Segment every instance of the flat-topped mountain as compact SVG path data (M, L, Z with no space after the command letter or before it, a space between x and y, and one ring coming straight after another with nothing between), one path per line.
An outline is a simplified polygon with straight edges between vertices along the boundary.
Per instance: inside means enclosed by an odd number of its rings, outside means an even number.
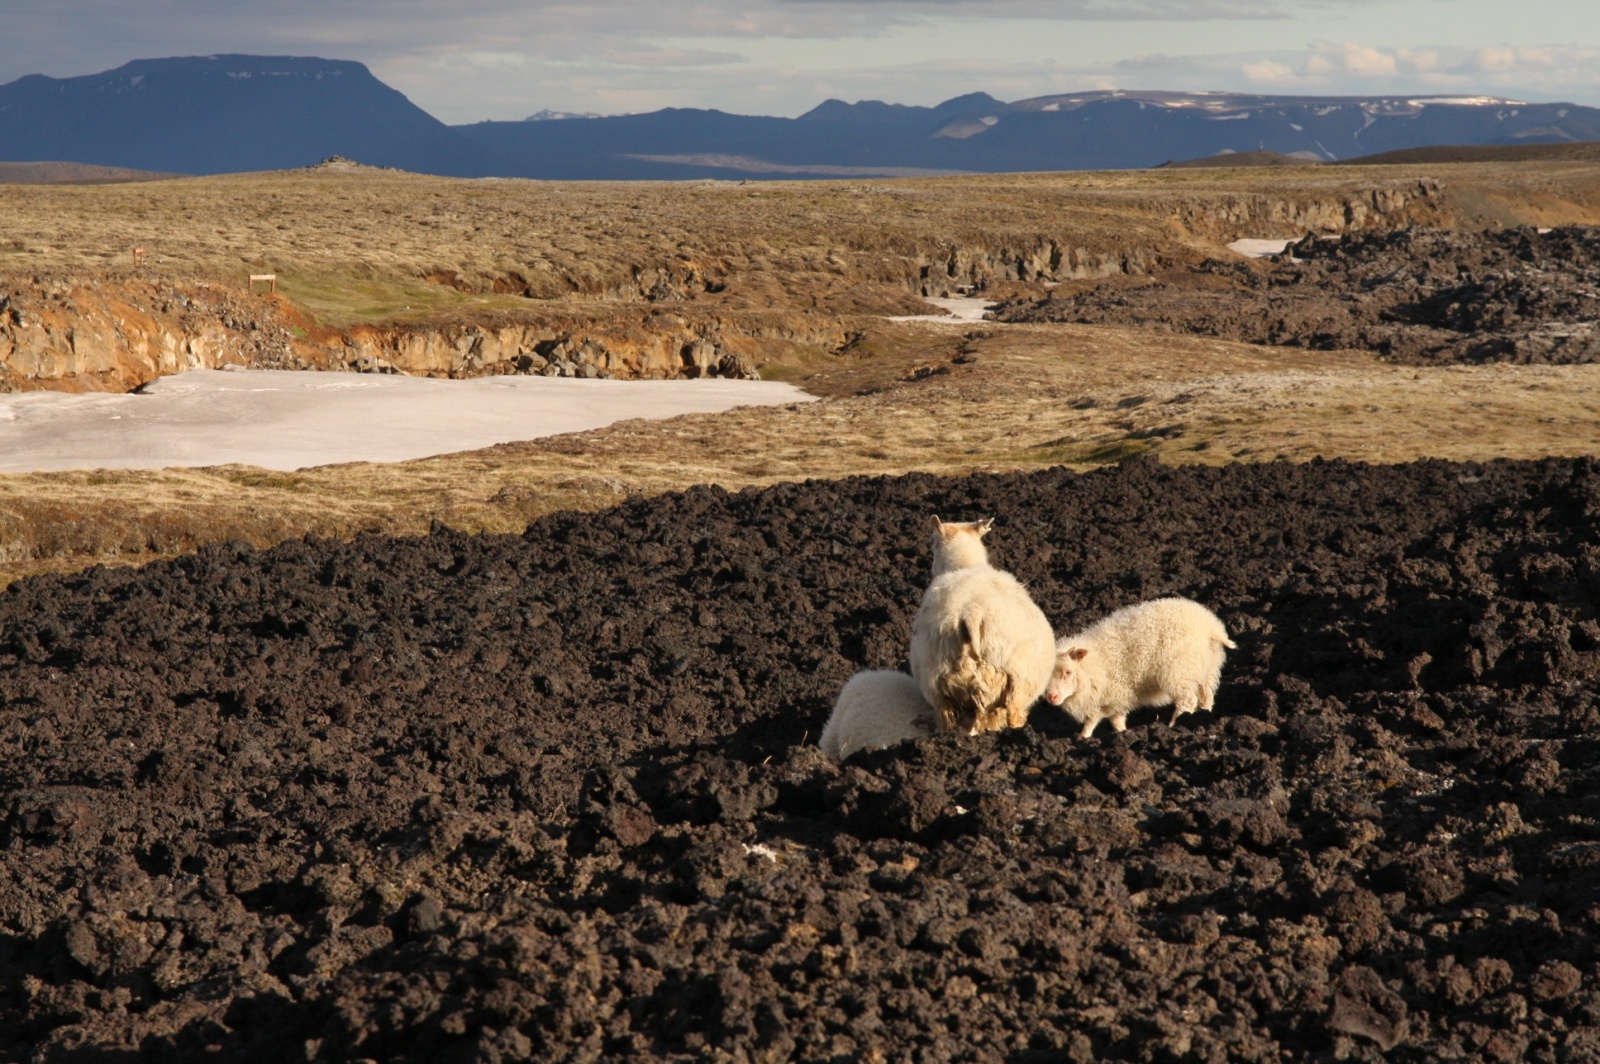
M829 100L797 118L738 115L717 110L670 108L650 113L594 117L545 109L524 120L445 126L377 79L360 63L308 58L226 55L137 61L103 74L63 79L33 75L0 87L0 161L60 161L192 174L296 168L336 154L368 164L449 176L497 176L563 179L779 178L1143 168L1174 160L1268 152L1313 161L1341 161L1381 153L1442 146L1490 146L1600 141L1600 109L1567 103L1528 103L1488 96L1313 97L1150 91L1102 91L1044 96L1007 103L981 92L960 96L933 107Z
M106 73L61 79L32 75L0 87L0 161L65 161L134 169L200 174L295 168L338 154L369 164L453 176L475 176L496 171L499 162L374 77L361 63L314 58L218 55L134 61Z

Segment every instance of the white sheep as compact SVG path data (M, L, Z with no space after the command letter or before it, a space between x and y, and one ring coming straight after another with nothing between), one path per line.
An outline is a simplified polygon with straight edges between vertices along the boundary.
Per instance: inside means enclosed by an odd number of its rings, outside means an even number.
M909 665L925 700L934 707L941 730L958 730L970 735L983 731L1022 726L1050 679L1056 658L1050 622L1013 575L990 565L981 538L991 530L993 522L947 523L936 518L933 545L933 580L927 589L913 625Z
M842 760L860 749L880 749L933 734L935 728L934 711L923 698L912 676L897 671L877 670L857 673L848 680L838 695L832 712L817 743L825 753L836 760Z
M1217 615L1190 599L1171 597L1124 607L1083 630L1058 640L1055 668L1045 693L1047 701L1062 708L1083 725L1082 737L1090 737L1100 721L1109 719L1115 732L1125 730L1127 713L1141 706L1174 705L1170 726L1182 715L1199 709L1212 710L1226 648L1235 648Z

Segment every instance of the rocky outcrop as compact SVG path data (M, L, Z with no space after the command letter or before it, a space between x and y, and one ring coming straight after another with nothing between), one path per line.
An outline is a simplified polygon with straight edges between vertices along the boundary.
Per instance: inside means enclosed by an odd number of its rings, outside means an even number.
M314 351L306 350L273 307L236 290L210 283L36 277L23 280L0 277L0 391L51 390L127 392L160 376L188 370L239 364L261 368L318 368Z
M683 245L629 263L579 259L557 268L546 262L486 277L438 267L419 271L421 279L465 292L524 296L527 309L417 323L380 323L340 331L323 329L283 298L220 282L135 276L0 276L0 390L130 390L167 373L228 365L294 369L341 369L446 377L516 374L633 379L749 377L784 344L837 352L848 343L850 315L915 313L921 298L979 291L998 297L1034 294L1063 281L1146 274L1201 262L1206 245L1251 236L1333 233L1436 221L1443 210L1441 183L1426 179L1278 195L1221 192L1144 194L1054 221L1048 229L978 229L946 239L889 236L883 245L775 246L758 238L715 255Z
M1177 234L1223 245L1242 237L1282 236L1297 237L1310 233L1326 234L1437 223L1446 217L1443 182L1427 177L1323 194L1270 195L1255 193L1209 193L1204 196L1172 196L1138 201L1138 216L1163 218ZM921 296L947 296L1014 283L1048 283L1145 274L1201 260L1186 242L1146 231L1112 242L1042 236L994 245L979 241L952 245L933 255L919 255L910 287Z
M278 296L211 283L102 278L0 278L0 390L130 391L165 374L233 365L272 369L329 369L453 378L509 374L625 379L724 378L759 379L758 364L776 349L791 345L835 351L847 343L849 332L837 316L799 312L743 312L687 307L680 313L650 306L620 305L596 311L567 304L536 304L525 314L413 324L365 325L342 331L320 329Z
M385 325L359 327L326 344L329 359L335 366L358 370L458 378L511 374L614 379L664 379L714 377L760 379L755 367L764 346L777 343L837 349L846 341L846 331L836 318L795 315L678 315L642 311L612 314L597 322L558 315L532 315L528 318L495 322L456 322L426 327Z
M1244 237L1302 236L1308 233L1329 234L1414 225L1443 225L1452 211L1446 201L1444 181L1431 178L1387 182L1358 189L1319 195L1298 194L1274 195L1251 193L1208 195L1202 199L1178 199L1174 204L1170 219L1185 231L1222 244Z
M925 297L946 297L991 289L1004 282L1034 283L1146 273L1173 264L1173 254L1145 244L1118 249L1098 249L1046 240L1020 247L952 247L947 254L929 261L920 261L912 290Z

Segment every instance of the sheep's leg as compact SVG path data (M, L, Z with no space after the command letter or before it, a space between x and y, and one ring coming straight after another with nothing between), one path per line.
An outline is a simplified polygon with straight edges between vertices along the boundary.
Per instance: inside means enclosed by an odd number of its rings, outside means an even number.
M1114 716L1109 720L1114 731L1120 733L1126 731L1126 714Z
M1175 726L1178 720L1183 714L1194 712L1199 704L1199 699L1196 693L1191 693L1174 700L1174 712L1169 723L1169 727Z
M1215 683L1200 686L1198 693L1198 704L1199 708L1210 712L1214 707Z
M1098 716L1092 716L1084 722L1081 733L1081 737L1085 739L1090 738L1102 718Z

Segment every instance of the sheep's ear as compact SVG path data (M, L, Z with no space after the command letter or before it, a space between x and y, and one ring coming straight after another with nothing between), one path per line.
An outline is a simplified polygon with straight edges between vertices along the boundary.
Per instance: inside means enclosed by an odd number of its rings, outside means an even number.
M987 534L993 527L993 518L985 518L977 523L977 535L981 537Z
M1072 660L1081 662L1087 656L1088 652L1087 648L1077 647L1073 647L1067 653Z
M954 525L945 523L937 516L934 517L936 533L944 540L948 540L957 533Z

